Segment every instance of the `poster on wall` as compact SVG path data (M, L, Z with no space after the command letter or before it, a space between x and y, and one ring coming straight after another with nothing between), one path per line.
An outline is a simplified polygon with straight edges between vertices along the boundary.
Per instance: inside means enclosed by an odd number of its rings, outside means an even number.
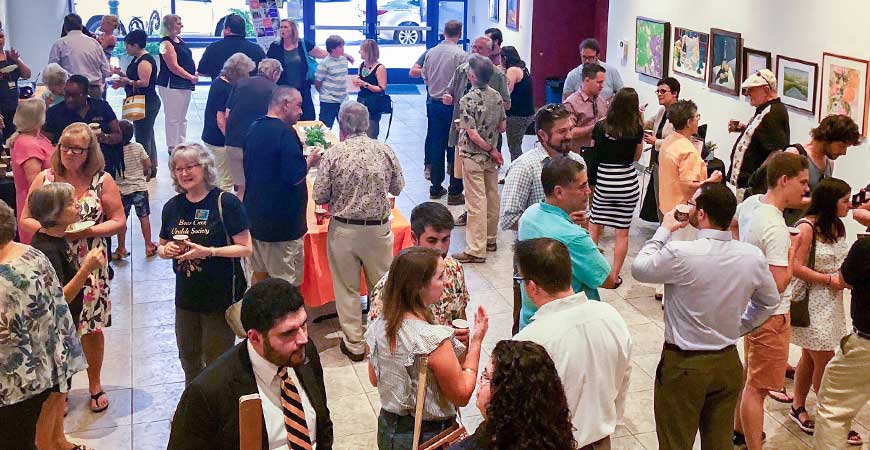
M772 54L769 52L743 47L743 68L742 79L744 80L748 78L750 74L754 74L764 69L772 70Z
M250 0L249 6L251 13L252 24L254 31L257 44L261 46L264 50L268 50L269 45L275 40L278 35L280 28L279 5L277 0Z
M519 4L520 0L506 0L506 27L513 30L519 30Z
M711 59L709 64L708 85L710 89L731 94L737 96L739 93L741 80L737 78L742 72L742 41L740 33L736 33L714 28L711 31Z
M823 56L821 74L821 98L819 110L819 121L830 114L840 114L849 116L857 123L861 130L862 136L867 136L866 118L867 119L868 61L860 59L832 54L825 52Z
M778 55L777 59L776 72L778 93L783 103L789 106L812 113L816 112L815 108L818 73L818 64Z
M660 79L666 77L669 63L670 33L670 23L643 17L636 17L636 24L635 72Z
M499 4L500 0L489 0L489 18L492 22L499 23Z
M683 28L679 27L674 27L673 40L673 53L671 59L672 62L671 67L674 73L678 73L690 77L702 80L706 80L706 69L709 45L709 34Z

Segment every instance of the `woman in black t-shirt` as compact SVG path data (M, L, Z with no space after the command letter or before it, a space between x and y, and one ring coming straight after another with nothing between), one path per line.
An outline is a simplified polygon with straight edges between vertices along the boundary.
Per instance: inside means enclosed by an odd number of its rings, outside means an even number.
M2 51L5 47L5 31L0 27L0 115L2 115L2 123L6 127L2 130L5 137L11 136L15 131L15 127L13 123L13 119L18 105L19 93L17 82L21 78L28 79L31 75L31 70L23 61L20 57L19 53L13 48L7 51Z
M246 285L239 258L252 256L252 245L246 215L241 202L235 196L216 187L217 175L212 155L200 144L184 144L176 147L170 158L169 164L174 186L179 193L164 205L158 255L162 258L173 258L173 268L176 275L175 301L176 307L176 333L179 355L187 384L191 381L210 363L234 344L234 334L224 319L225 309L243 296Z

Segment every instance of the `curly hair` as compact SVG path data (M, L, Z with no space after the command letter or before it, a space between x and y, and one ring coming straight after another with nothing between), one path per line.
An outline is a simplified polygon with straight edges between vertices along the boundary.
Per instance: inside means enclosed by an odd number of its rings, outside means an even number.
M504 450L572 450L578 448L572 432L573 427L562 383L551 358L543 347L533 342L505 340L498 342L492 354L493 370L491 385L492 396L485 413L486 419L482 425L480 448Z
M828 142L842 142L850 146L859 145L862 140L860 130L858 126L851 117L845 115L833 114L826 117L820 122L819 126L811 130L810 134L813 139L817 141Z

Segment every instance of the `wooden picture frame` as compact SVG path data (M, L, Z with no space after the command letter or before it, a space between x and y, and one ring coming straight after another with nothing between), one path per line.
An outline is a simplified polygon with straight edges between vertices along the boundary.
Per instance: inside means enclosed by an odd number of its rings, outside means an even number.
M637 16L636 23L635 68L635 72L659 79L666 77L670 63L669 52L672 45L670 37L671 26L669 22Z
M515 30L519 30L519 22L520 18L519 16L520 0L506 0L506 19L505 24L508 29Z
M708 87L713 90L733 95L739 97L741 80L737 77L742 73L742 38L741 34L711 27L710 36L710 61L708 65Z
M747 79L750 73L754 73L759 70L766 69L773 71L773 64L772 53L765 51L744 47L743 50L743 61L742 80Z
M868 84L868 72L870 72L870 61L831 53L824 52L821 67L820 100L818 111L818 121L831 114L844 114L852 118L859 126L862 136L867 136L867 122L868 92L870 88Z
M817 96L818 64L794 58L778 55L776 61L777 94L785 105L811 113L815 113L815 108Z
M676 26L673 29L671 41L672 51L670 59L671 69L672 73L682 75L703 81L706 81L707 69L707 65L709 60L710 34Z
M489 20L495 23L499 23L499 16L500 0L489 0Z

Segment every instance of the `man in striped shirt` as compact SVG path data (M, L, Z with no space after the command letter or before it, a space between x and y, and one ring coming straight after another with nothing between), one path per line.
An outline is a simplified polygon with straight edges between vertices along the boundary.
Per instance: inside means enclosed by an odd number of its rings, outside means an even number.
M327 127L332 128L340 109L341 104L347 99L347 80L349 59L344 55L344 40L340 36L332 35L326 39L326 49L329 54L323 61L319 63L315 77L315 85L320 95L320 119Z

